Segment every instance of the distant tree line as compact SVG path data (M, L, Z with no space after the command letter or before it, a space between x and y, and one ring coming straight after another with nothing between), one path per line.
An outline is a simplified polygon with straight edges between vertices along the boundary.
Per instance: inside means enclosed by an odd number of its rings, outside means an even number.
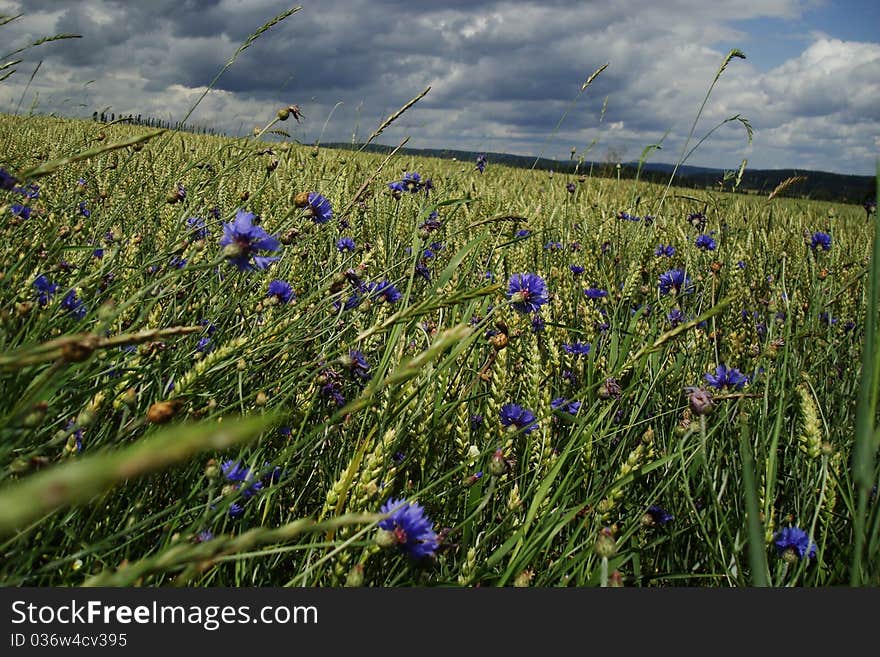
M786 180L792 177L801 176L806 178L781 191L778 195L784 197L848 203L861 205L874 196L874 178L867 176L847 175L816 171L786 169L776 170L745 170L737 191L767 196ZM718 173L689 171L683 174L676 175L675 185L699 189L722 189L722 176ZM658 171L642 171L639 179L664 184L669 181L669 173ZM635 177L636 167L622 167L621 177ZM733 180L729 180L723 183L724 191L732 191Z
M135 115L131 113L127 115L121 114L117 117L114 112L108 113L104 111L94 111L92 117L94 122L109 123L118 122L133 125L187 132L195 134L218 136L224 134L213 127L201 125L194 125L186 124L180 121L174 122L140 114Z
M736 192L768 196L779 185L789 177L802 176L806 178L782 190L777 196L848 203L860 205L875 197L876 183L872 176L849 175L817 171L788 169L768 170L751 170L746 168ZM515 167L552 171L558 174L578 175L583 174L600 177L619 177L623 179L634 179L638 171L638 164L630 162L617 163L609 160L602 162L582 162L498 153L487 153L489 164L500 164ZM684 166L677 171L674 185L685 188L733 191L735 172L700 167ZM474 162L479 153L446 149L420 149L404 148L399 152L406 154L453 159L465 162ZM669 179L673 166L668 164L649 164L638 173L640 180L666 185ZM390 152L391 147L379 144L366 145L345 143L326 143L328 147L384 153Z

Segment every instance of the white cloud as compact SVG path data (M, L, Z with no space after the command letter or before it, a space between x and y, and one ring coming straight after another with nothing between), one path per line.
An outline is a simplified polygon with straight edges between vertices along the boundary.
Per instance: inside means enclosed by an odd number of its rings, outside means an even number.
M722 4L691 0L585 3L572 0L440 1L415 6L405 0L323 0L320 6L309 6L260 38L225 75L200 108L196 119L228 130L249 129L284 103L299 102L310 119L301 129L316 139L333 107L341 101L323 136L325 141L348 140L357 124L362 134L430 83L433 91L384 135L388 141L411 134L411 145L520 152L545 150L548 156L567 157L569 147L600 139L599 149L610 147L636 154L668 132L660 160L674 159L725 53L718 43L741 40L744 18L798 18L807 3L797 0L731 0ZM51 110L68 98L64 111L80 102L96 109L111 104L117 112L181 116L244 38L274 14L288 7L285 1L160 0L152 4L83 0L74 11L60 12L51 0L28 0L28 17L5 27L12 43L59 31L82 30L84 40L42 45L43 68L31 88ZM880 44L846 42L821 35L818 29L803 53L766 72L751 60L734 60L717 84L698 129L697 137L734 113L748 117L756 128L754 145L748 146L741 126L725 126L701 147L690 163L730 167L748 155L752 167L809 167L847 172L872 172L880 117ZM27 79L21 74L0 86L0 107L14 107ZM582 96L577 93L586 76L606 61L611 65ZM0 2L7 12L21 11L21 3ZM600 124L601 105L607 96L607 112ZM566 120L553 132L564 112Z

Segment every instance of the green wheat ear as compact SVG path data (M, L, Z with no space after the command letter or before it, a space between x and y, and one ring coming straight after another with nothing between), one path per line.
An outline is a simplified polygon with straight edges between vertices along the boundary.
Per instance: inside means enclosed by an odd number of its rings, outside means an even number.
M732 59L737 58L742 59L746 59L746 55L739 49L735 48L731 49L723 61L716 75L715 79L717 82L718 79Z

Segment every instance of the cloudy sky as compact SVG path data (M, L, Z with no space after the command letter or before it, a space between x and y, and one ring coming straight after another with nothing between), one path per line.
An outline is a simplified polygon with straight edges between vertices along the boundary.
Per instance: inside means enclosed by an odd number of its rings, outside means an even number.
M733 60L718 82L696 131L697 139L726 118L740 113L755 127L751 147L741 124L728 123L701 146L687 163L733 169L746 157L750 168L798 168L872 175L880 149L880 4L875 0L610 0L602 3L589 0L302 0L302 10L267 32L241 55L195 112L192 120L238 135L268 121L280 106L298 103L306 117L301 126L289 120L284 126L300 142L363 140L386 117L430 84L432 91L377 141L390 144L410 135L411 147L442 147L567 158L573 146L588 159L637 159L645 146L663 141L651 161L675 162L708 87L729 49L740 48L748 58ZM0 14L25 16L0 28L7 52L52 33L75 33L83 38L49 43L25 52L15 75L0 84L0 111L15 111L37 62L43 63L24 97L22 109L89 117L95 109L181 119L242 42L257 28L295 3L275 0L81 0L74 2L51 0L0 1ZM586 78L605 62L610 65L583 94L579 93Z

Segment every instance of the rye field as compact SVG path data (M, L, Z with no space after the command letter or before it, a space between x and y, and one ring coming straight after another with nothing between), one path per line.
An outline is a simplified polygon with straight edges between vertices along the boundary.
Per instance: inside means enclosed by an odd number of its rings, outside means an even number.
M880 584L880 510L877 503L877 273L874 218L860 206L664 186L581 173L570 175L468 162L335 150L267 139L281 121L270 122L259 136L234 139L62 118L1 116L3 182L0 203L0 580L4 585L223 586L820 586Z

